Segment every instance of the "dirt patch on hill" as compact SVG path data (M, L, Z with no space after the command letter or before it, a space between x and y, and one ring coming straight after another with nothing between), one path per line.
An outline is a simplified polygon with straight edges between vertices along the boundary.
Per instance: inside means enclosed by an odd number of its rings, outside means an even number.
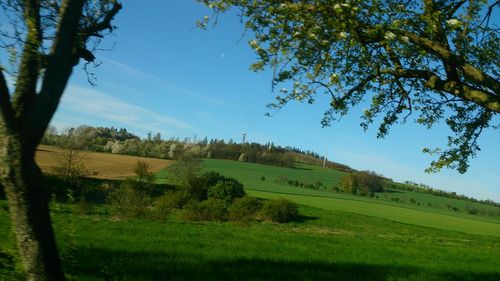
M138 160L143 161L149 164L152 172L157 172L173 163L173 161L168 160L131 156L106 153L82 152L83 158L83 162L88 171L96 178L107 179L124 179L135 175L133 171L135 165ZM37 150L36 157L36 161L44 173L54 173L57 167L62 161L63 156L60 148L44 145L40 145Z

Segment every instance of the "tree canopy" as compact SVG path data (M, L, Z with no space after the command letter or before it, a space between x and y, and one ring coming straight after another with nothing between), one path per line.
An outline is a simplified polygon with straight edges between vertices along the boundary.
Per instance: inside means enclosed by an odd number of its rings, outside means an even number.
M272 86L281 88L275 102L268 106L273 110L278 110L291 101L312 103L323 93L332 98L321 122L325 126L347 114L353 108L369 102L371 106L363 111L361 126L366 130L371 123L379 123L378 137L385 137L392 125L405 122L411 117L418 123L430 128L443 120L451 130L445 150L424 148L423 151L438 156L426 171L435 172L444 167L454 168L463 174L468 168L470 159L480 150L477 141L483 130L495 127L500 109L499 56L498 28L492 18L499 1L420 0L416 1L394 0L285 0L203 0L205 4L214 11L214 15L203 19L199 24L203 28L212 20L217 21L218 15L234 7L238 8L246 29L253 32L255 38L248 42L258 55L257 61L251 65L251 70L258 71L268 68L273 71Z

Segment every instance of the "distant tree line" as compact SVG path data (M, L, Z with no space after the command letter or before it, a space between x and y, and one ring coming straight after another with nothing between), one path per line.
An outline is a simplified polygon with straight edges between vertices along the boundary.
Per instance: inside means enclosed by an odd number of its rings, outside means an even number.
M167 159L176 159L177 156L187 154L194 155L199 158L205 158L224 159L292 168L298 162L316 165L322 165L323 161L317 153L310 151L304 151L297 148L288 146L284 147L276 145L270 142L263 144L253 142L237 143L233 140L211 139L206 138L198 140L171 138L165 141L159 133L148 133L146 138L142 139L122 128L93 127L84 125L59 132L52 126L48 129L41 143L62 147L67 143L68 135L72 138L78 149L97 152L101 152ZM325 166L345 171L352 171L351 167L325 160Z
M430 194L443 197L474 202L486 204L498 207L500 207L500 203L488 199L484 200L480 200L453 192L446 191L431 187L428 185L420 183L416 183L411 181L405 181L402 183L390 182L388 186L390 188L413 191L418 192Z
M368 195L373 198L375 192L383 192L384 190L385 181L383 177L379 175L372 171L358 171L351 173L347 174L341 178L340 185L340 189L342 192L351 193L355 195L359 195L364 196Z

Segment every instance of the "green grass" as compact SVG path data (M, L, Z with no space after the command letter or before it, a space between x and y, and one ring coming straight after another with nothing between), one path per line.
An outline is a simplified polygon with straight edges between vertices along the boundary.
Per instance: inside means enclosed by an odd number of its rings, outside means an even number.
M322 190L315 190L295 187L276 183L278 177L285 176L292 180L297 180L308 183L322 182L326 187L338 186L340 179L345 173L327 168L305 165L301 165L294 169L225 160L207 159L203 161L203 170L208 171L212 170L237 179L243 183L248 193L258 197L269 198L284 197L296 201L297 203L325 209L345 211L392 220L400 222L469 233L484 234L500 236L500 217L494 218L488 218L449 210L444 206L448 204L459 206L468 204L497 211L498 207L414 192L394 190L389 193L378 194L380 198L378 199ZM159 179L165 181L171 178L166 169L157 174ZM405 199L406 203L390 202L389 198L395 196ZM420 206L408 202L410 198L415 198L418 202L422 202ZM426 207L424 202L431 202L435 207ZM261 176L265 176L265 181L261 180Z
M253 223L247 226L227 222L223 223L206 222L202 223L182 222L173 216L165 223L137 219L117 222L103 212L105 206L98 208L99 212L86 216L74 215L68 205L63 205L53 214L54 222L66 272L73 280L500 280L500 246L496 237L468 234L410 225L341 211L330 211L301 205L300 211L303 216L300 222L284 224ZM7 212L0 209L0 235L9 239L0 239L0 248L15 256L14 242L10 233ZM0 265L0 280L17 280L22 277L20 268L7 270Z
M206 160L203 169L218 171L227 176L235 177L244 183L250 195L265 198L285 197L299 203L301 216L295 223L277 224L255 222L245 225L229 222L186 222L178 219L174 212L166 222L158 222L146 219L118 220L109 215L107 204L95 206L91 215L78 215L72 205L52 204L53 219L65 271L70 280L458 280L500 280L500 225L495 220L453 212L437 207L428 208L407 203L396 203L382 198L374 199L347 194L298 188L276 183L275 179L284 175L308 183L321 181L328 186L336 185L344 173L322 168L304 165L291 169L220 160ZM10 225L5 201L0 201L0 280L22 280L23 276ZM434 200L439 207L450 199L413 192L399 192L386 193L421 200ZM160 182L170 181L168 172L159 172Z

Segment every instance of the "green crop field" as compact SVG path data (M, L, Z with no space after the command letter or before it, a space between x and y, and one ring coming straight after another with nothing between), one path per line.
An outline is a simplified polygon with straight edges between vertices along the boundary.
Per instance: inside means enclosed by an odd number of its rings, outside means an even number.
M445 206L449 204L459 206L469 205L497 212L500 208L488 205L447 198L415 192L399 190L392 190L388 193L379 193L379 199L329 191L300 188L275 182L282 176L292 180L298 180L305 183L312 183L321 182L327 187L338 186L340 179L345 173L330 169L306 165L300 165L296 168L286 168L225 160L207 159L203 161L203 171L217 171L227 176L233 177L241 181L249 194L257 197L268 198L285 197L298 203L330 210L337 210L351 212L406 223L470 233L500 236L500 216L494 217L485 217L447 210ZM434 207L428 207L424 204L419 205L407 203L399 203L384 199L384 196L392 197L413 198L420 202L431 202ZM172 178L169 173L167 168L157 174L160 181L167 181ZM263 175L266 180L261 180Z
M94 207L94 211L88 215L75 214L71 205L57 204L53 212L54 223L66 273L71 280L500 280L500 247L497 237L461 233L400 223L378 218L340 211L330 211L301 205L302 220L285 224L255 223L244 225L227 222L183 222L172 215L167 222L158 222L145 219L117 220L106 213L107 206ZM19 266L13 236L9 229L8 214L3 206L0 210L0 255L0 280L18 280L22 278L22 270Z
M465 280L500 280L500 225L498 217L485 217L447 210L446 204L462 207L469 204L495 211L497 207L408 191L390 190L372 198L330 191L331 186L337 186L344 173L319 167L301 165L293 169L221 160L204 160L203 171L217 171L227 176L234 177L244 183L247 193L252 196L268 199L285 197L299 204L300 216L295 222L282 224L254 221L248 224L232 222L192 222L180 220L177 211L172 212L166 221L157 221L147 216L134 219L119 219L113 215L113 208L106 204L94 204L86 215L80 213L77 205L51 202L52 215L65 272L69 280ZM14 236L11 230L6 201L0 201L0 280L20 280L24 278ZM321 182L324 187L317 190L296 187L276 181L285 178L309 184ZM173 183L175 177L166 169L156 174L159 183ZM394 202L389 199L397 195L404 202ZM413 198L422 204L410 204L408 198ZM422 202L432 202L432 207L425 206Z

